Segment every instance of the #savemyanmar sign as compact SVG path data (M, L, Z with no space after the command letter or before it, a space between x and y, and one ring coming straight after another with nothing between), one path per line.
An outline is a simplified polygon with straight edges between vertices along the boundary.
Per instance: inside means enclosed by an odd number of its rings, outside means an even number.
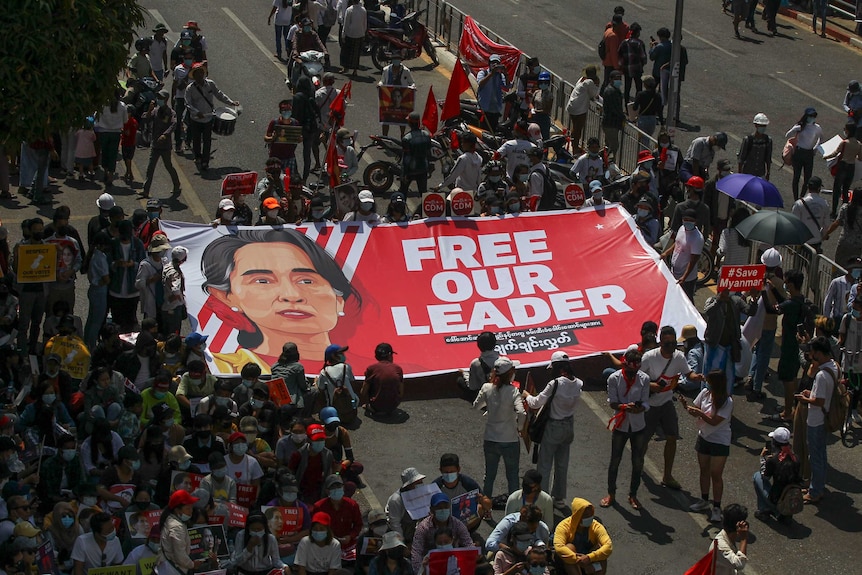
M408 376L443 373L466 367L477 355L476 336L485 330L497 333L498 350L528 366L546 363L551 353L561 348L574 358L623 349L639 338L639 326L648 319L680 329L687 323L703 328L701 316L687 299L653 249L642 242L628 213L615 205L606 209L550 212L487 218L434 219L372 227L362 222L278 227L232 228L161 222L172 243L190 249L185 269L187 305L193 328L209 336L207 351L213 374L238 374L245 362L257 362L267 374L287 341L296 343L307 373L316 373L321 367L325 347L332 343L350 346L346 357L358 376L373 362L376 344L388 341L398 353L397 360Z

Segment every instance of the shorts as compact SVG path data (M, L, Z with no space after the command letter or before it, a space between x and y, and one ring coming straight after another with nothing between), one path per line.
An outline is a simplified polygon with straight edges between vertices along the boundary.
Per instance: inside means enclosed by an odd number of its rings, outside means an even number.
M83 158L75 157L75 163L83 167L84 168L88 168L92 165L93 161L94 158L90 157L86 158Z
M665 436L675 437L679 437L679 428L677 412L674 401L669 401L664 404L657 406L651 406L645 413L645 419L647 432L648 436L652 436L656 429L660 427Z
M702 436L698 435L695 446L695 450L697 453L713 457L725 457L729 456L730 446L707 441Z
M736 16L746 16L747 12L748 2L745 0L732 0L732 13Z
M122 146L122 160L132 160L134 156L136 147L134 146Z

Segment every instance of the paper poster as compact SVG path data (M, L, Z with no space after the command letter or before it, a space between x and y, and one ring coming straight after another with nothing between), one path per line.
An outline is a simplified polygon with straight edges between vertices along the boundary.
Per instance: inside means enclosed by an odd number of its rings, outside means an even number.
M285 382L283 378L278 378L267 381L266 383L269 393L270 400L278 406L286 405L291 403L291 398Z
M360 555L369 555L373 556L378 554L380 547L382 544L382 538L376 537L362 537L362 544L360 550Z
M84 380L89 372L90 364L90 353L83 339L76 335L70 335L66 336L56 335L45 344L44 355L55 353L59 355L61 359L61 367L70 374L73 379L80 380Z
M300 530L302 522L301 514L302 510L298 507L289 508L285 507L265 506L262 509L269 525L270 531L278 538L295 533Z
M248 509L234 503L222 502L217 502L214 515L222 516L226 518L226 524L228 528L236 527L237 528L244 528L246 519L248 514Z
M208 557L213 551L220 558L227 558L229 554L225 533L225 529L223 525L208 525L206 526L189 528L188 532L191 545L189 555L191 559L196 560Z
M152 557L141 559L138 563L138 568L140 571L140 575L152 575L154 568L158 561L158 555Z
M418 485L417 487L408 491L402 492L402 499L405 509L413 520L420 520L426 517L430 511L430 501L433 495L440 492L439 487L434 483Z
M479 206L478 202L475 201L473 191L463 190L459 188L454 188L447 197L449 204L451 216L465 217L478 215L477 211Z
M472 547L467 548L459 548L448 550L431 550L429 554L428 563L428 575L470 575L474 573L478 556L478 548Z
M585 202L585 193L580 184L572 183L567 185L564 192L565 201L568 208L580 208Z
M736 265L732 266L726 265L721 267L718 288L721 291L728 290L732 292L746 292L754 289L759 290L763 288L766 271L766 266L762 264L757 264L753 265Z
M111 566L96 568L89 568L86 575L135 575L136 567L135 565L117 565L115 566Z
M108 491L113 494L117 495L126 500L126 504L124 505L114 501L110 501L106 502L108 507L113 510L118 510L127 507L129 502L131 502L135 490L137 486L133 484L115 484L108 487Z
M422 203L422 212L426 218L445 217L446 205L446 199L443 194L436 192L428 192L423 196Z
M381 124L396 125L407 125L407 116L414 111L415 101L415 90L405 86L378 86L379 104L379 120Z
M455 497L451 499L452 509L452 516L460 520L466 524L470 521L478 517L478 504L479 490L477 489Z
M38 571L41 575L62 575L56 560L53 546L50 540L46 540L37 548L35 560Z
M74 264L79 255L79 250L76 246L76 241L68 237L64 239L54 239L46 240L46 242L56 246L58 254L57 271L60 280L72 278L74 273Z
M190 493L191 493L200 486L201 481L204 476L199 474L180 471L173 471L171 475L171 492L183 489Z
M54 282L57 278L57 246L53 244L25 244L17 246L16 267L16 278L19 284Z
M257 498L258 486L237 483L236 486L237 503L241 506L248 508L254 507Z
M253 193L257 184L258 176L257 172L244 172L240 173L227 174L222 181L222 196L230 196L236 193L246 195Z
M358 196L359 190L356 182L347 182L337 186L333 189L335 202L336 212L335 214L338 219L342 219L347 213L357 211L359 207L359 201Z
M148 510L146 511L130 512L128 511L124 514L129 535L132 539L142 540L148 537L153 525L158 524L163 510Z

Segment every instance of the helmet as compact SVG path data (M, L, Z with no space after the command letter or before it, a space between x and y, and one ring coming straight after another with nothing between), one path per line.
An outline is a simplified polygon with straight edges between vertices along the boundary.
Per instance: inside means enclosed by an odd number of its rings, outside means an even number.
M529 139L533 142L537 142L541 141L542 137L541 129L539 125L533 122L528 125L527 134Z
M551 76L549 72L545 71L542 71L538 76L538 81L541 82L550 82L551 80Z
M489 173L494 172L498 172L502 173L503 169L502 163L496 160L492 160L487 163L486 167L486 171Z
M782 262L782 258L780 253L774 248L770 248L763 252L761 257L761 261L765 266L770 267L779 267Z
M138 52L149 49L152 43L151 39L147 38L140 38L135 41L135 48Z
M860 82L856 80L854 80L849 83L848 87L848 91L853 92L858 92L860 89Z
M763 113L759 113L754 116L753 123L760 126L766 126L769 124L769 120L767 116Z

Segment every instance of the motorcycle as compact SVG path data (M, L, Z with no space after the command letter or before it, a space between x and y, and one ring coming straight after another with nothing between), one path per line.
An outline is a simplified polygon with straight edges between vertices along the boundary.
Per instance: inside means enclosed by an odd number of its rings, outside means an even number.
M411 60L419 57L424 50L431 59L434 66L439 64L437 54L425 25L418 21L418 17L425 11L424 9L417 12L412 12L406 15L400 22L400 28L369 28L367 32L372 62L378 70L382 70L391 60L394 55L399 56L405 60Z
M131 80L127 82L127 90L122 100L129 108L131 114L139 123L138 136L140 144L145 147L149 146L152 138L151 127L151 121L146 120L142 120L142 115L149 110L150 104L156 101L158 92L163 85L156 80L150 77Z
M325 53L317 50L308 50L298 54L302 62L297 62L292 60L289 66L289 80L285 80L291 88L295 86L300 76L304 75L311 79L315 87L319 87L322 76L324 72L327 57Z
M359 160L366 150L372 147L382 150L387 157L392 159L375 161L368 165L363 172L363 182L365 187L375 194L379 195L389 190L392 186L396 177L401 177L401 169L402 145L400 140L392 137L370 135L371 144L361 147L356 159ZM442 166L447 153L439 138L432 138L431 156L433 162L439 162ZM429 176L435 172L435 166L432 162L429 166ZM450 170L452 164L448 164Z

